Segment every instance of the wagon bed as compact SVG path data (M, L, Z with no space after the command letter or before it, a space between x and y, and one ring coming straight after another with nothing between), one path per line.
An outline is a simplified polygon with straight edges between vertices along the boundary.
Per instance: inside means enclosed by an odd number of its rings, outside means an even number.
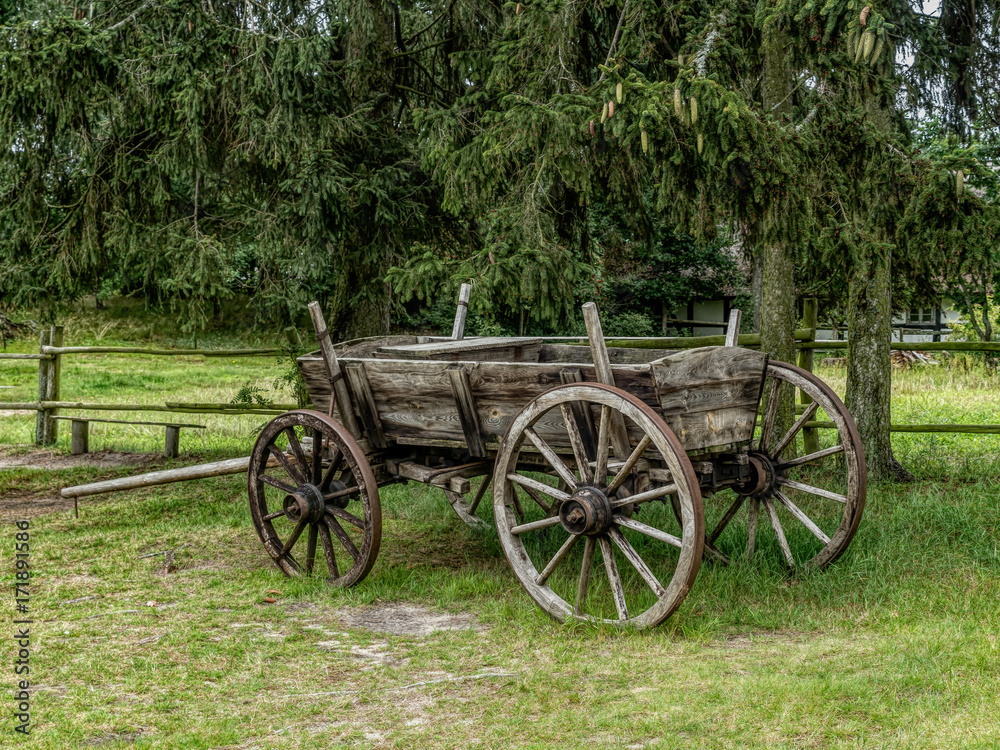
M525 404L558 384L601 382L587 346L545 344L538 338L475 339L422 341L416 337L372 338L335 347L354 404L364 405L358 414L388 441L399 444L462 447L469 445L468 436L480 433L487 449L495 451L511 423ZM733 347L708 347L675 353L652 349L607 348L615 385L657 410L688 451L695 454L750 441L764 377L766 357L759 352ZM323 356L318 350L297 359L314 409L327 413L332 390ZM561 425L543 425L541 434L563 449L569 447ZM472 403L475 419L465 419L461 404Z

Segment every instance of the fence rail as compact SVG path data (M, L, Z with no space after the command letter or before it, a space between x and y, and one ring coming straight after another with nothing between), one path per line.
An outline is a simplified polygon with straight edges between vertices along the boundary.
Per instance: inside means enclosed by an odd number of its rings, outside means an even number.
M161 404L90 403L60 400L62 358L67 355L90 354L117 354L159 356L248 357L275 355L284 350L276 347L232 349L164 349L141 347L103 346L63 346L63 326L52 326L41 330L38 354L16 354L0 353L0 359L19 360L37 360L39 364L38 387L38 400L33 402L0 402L0 409L36 411L35 443L41 445L55 444L58 434L58 416L60 410L159 412L235 415L252 414L276 414L296 408L297 404L274 404L244 407L230 404L168 402Z
M31 402L0 402L0 409L36 411L35 443L49 446L56 442L59 410L128 411L192 413L233 415L252 414L274 414L296 408L296 404L274 404L244 407L230 404L173 402L161 404L125 404L77 402L60 400L61 368L63 356L82 354L121 354L153 356L253 357L277 354L284 350L275 347L251 349L166 349L108 346L63 346L63 326L52 326L41 331L38 354L17 354L0 352L0 359L39 361L38 400ZM806 299L803 305L803 327L793 332L799 367L813 372L815 351L847 350L848 342L843 340L816 340L818 319L816 300ZM620 337L606 340L608 347L681 350L726 344L724 334L693 337ZM1000 342L943 342L890 342L891 349L909 351L1000 352ZM891 432L928 433L1000 434L1000 425L926 424L892 424ZM833 422L811 421L803 425L807 451L818 450L817 430L833 428ZM741 334L738 340L740 346L756 349L760 346L760 334ZM548 342L589 344L585 336L543 337ZM706 321L678 321L672 322L705 326L726 324ZM802 393L796 410L801 414L809 402L808 396Z

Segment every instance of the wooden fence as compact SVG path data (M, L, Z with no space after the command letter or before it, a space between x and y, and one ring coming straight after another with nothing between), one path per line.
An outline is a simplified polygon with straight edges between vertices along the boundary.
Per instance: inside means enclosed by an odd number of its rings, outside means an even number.
M41 331L39 354L10 354L0 352L0 359L37 360L39 365L37 402L0 402L0 409L36 411L35 443L41 445L52 445L56 440L58 422L55 418L61 410L130 411L229 414L275 414L296 408L296 404L276 404L258 408L241 407L228 404L173 402L158 404L85 403L60 400L62 358L68 355L104 353L155 356L241 357L275 355L283 350L276 348L212 350L208 349L158 349L134 347L94 346L63 346L63 326L52 326ZM814 353L818 350L836 351L848 348L848 341L816 339L817 321L816 300L806 299L803 306L803 327L794 332L798 366L812 372L814 364ZM620 338L606 340L608 347L670 349L686 349L725 344L725 335L692 337ZM1000 352L1000 342L946 342L890 342L891 349L909 351ZM890 429L894 432L1000 434L1000 424L978 425L956 424L893 424ZM738 345L750 348L760 347L759 334L741 334ZM831 422L811 421L805 426L818 429L833 428ZM586 337L547 337L546 341L587 341ZM800 414L805 410L808 397L801 393L796 409ZM293 333L289 337L293 344L302 348Z
M230 415L253 414L277 414L296 408L297 404L274 404L263 407L243 407L230 404L167 402L163 404L129 404L76 402L60 400L62 361L64 356L83 354L118 354L156 356L244 357L274 355L283 351L278 348L236 349L215 350L207 349L164 349L104 346L63 346L63 326L52 326L41 330L39 354L12 354L0 352L0 360L38 360L38 401L24 402L0 402L0 409L36 411L35 444L50 445L56 443L58 426L57 416L60 410L120 411L190 413L206 413Z

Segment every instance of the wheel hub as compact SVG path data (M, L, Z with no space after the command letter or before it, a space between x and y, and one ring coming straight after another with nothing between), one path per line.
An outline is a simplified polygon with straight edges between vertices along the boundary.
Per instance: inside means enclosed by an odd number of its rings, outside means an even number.
M763 453L751 452L748 457L749 478L744 482L737 482L733 487L738 494L750 496L770 496L773 492L777 485L778 473L772 460Z
M572 534L596 535L607 529L610 524L612 515L612 509L608 498L599 488L585 486L577 489L570 498L562 503L559 510L559 516L561 524L566 531Z
M308 483L299 486L294 493L286 495L283 502L283 511L289 519L296 523L304 517L310 522L316 522L320 520L325 512L325 502L323 498L323 494L317 486Z

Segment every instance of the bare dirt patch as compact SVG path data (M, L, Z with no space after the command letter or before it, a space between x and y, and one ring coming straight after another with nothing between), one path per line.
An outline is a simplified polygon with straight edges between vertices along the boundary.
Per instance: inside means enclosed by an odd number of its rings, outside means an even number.
M48 472L87 467L102 469L113 469L125 466L133 466L137 469L136 473L153 470L164 463L164 459L156 454L98 451L76 456L62 454L51 451L38 451L16 454L0 450L0 471L14 469L44 471ZM73 499L61 497L57 491L42 492L18 489L16 485L12 490L0 491L0 522L34 517L55 512L71 511L74 506Z
M9 455L0 451L0 470L13 468L43 470L57 470L83 467L110 468L129 466L150 467L164 463L162 457L155 454L139 453L125 453L109 451L97 451L79 455L68 455L47 451L40 451L19 455Z
M427 636L438 631L475 629L484 629L472 615L434 612L424 607L404 602L392 602L359 609L339 610L336 614L346 626L391 635Z

